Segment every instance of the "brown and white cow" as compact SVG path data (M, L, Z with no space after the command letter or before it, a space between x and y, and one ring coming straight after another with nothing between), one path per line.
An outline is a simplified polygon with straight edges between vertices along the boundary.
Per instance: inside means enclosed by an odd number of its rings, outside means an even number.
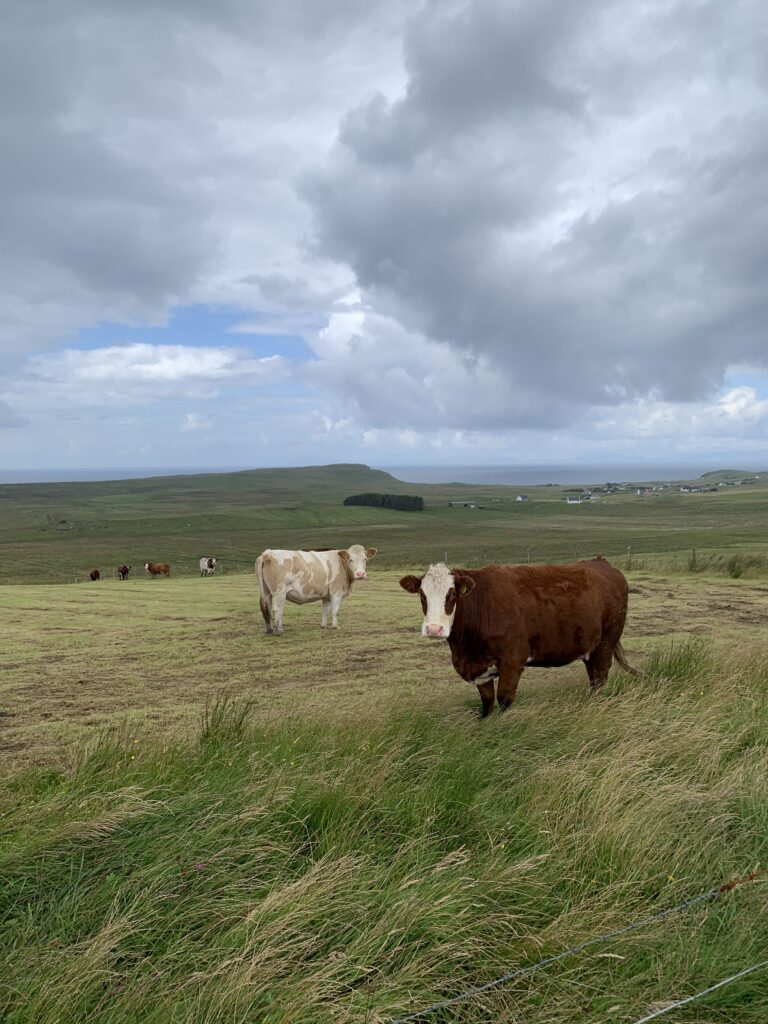
M260 606L268 634L283 632L283 611L286 600L292 603L303 604L318 601L322 602L321 628L327 627L330 610L332 628L338 628L338 613L342 600L351 593L355 581L367 579L366 562L375 556L377 549L354 545L346 549L323 549L300 551L269 549L263 552L256 561L255 568L260 590Z
M443 563L431 565L423 576L405 576L399 583L407 592L420 595L423 612L422 637L448 639L455 670L466 680L478 685L484 717L492 711L494 700L494 684L498 676L497 700L502 711L512 703L524 667L560 667L579 659L584 660L592 692L600 688L606 680L613 658L624 670L634 672L627 662L620 642L627 611L628 587L624 575L601 557L565 565L488 566L479 570L450 569Z
M100 579L100 571L97 569L93 569L89 574L91 581L96 581Z
M166 563L147 562L144 566L146 573L155 579L158 575L170 576L171 570L170 566Z
M209 557L205 556L199 560L200 577L213 575L218 560L214 557Z
M122 564L117 567L117 573L120 580L124 581L128 576L131 567L126 564Z

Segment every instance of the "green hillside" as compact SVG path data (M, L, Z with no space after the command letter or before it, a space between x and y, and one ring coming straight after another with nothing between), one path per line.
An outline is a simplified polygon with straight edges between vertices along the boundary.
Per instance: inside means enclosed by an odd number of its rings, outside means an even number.
M624 559L670 557L684 565L695 548L697 565L705 566L707 557L758 556L768 553L768 483L724 488L705 494L684 494L672 487L640 497L633 486L573 507L563 501L568 489L557 487L526 487L528 501L516 502L519 487L453 484L414 485L359 464L120 481L2 486L0 494L0 582L81 582L94 567L109 577L122 561L141 573L145 561L167 561L176 575L196 575L198 558L214 554L220 561L220 572L251 572L256 555L266 547L344 547L356 542L379 548L378 567L417 567L442 558L457 564L533 561L565 561L597 554ZM426 510L411 514L384 508L342 506L344 497L367 490L423 496ZM474 507L450 506L450 502L470 502Z

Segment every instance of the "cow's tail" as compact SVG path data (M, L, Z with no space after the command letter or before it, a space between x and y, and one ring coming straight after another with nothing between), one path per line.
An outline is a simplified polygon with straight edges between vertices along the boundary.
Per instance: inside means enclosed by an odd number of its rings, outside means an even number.
M628 661L624 649L619 641L614 649L613 655L615 660L622 670L638 677L642 677L642 672L630 665Z
M260 555L255 562L255 571L259 587L259 599L260 609L268 630L272 629L270 600L271 595L264 579L263 570L264 564L272 557L269 555Z

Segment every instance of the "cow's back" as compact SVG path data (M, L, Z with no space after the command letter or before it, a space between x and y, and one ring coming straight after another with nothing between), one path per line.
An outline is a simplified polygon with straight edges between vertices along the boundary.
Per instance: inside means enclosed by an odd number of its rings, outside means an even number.
M508 595L514 594L529 615L555 606L560 612L572 610L577 615L580 609L587 615L612 615L617 605L626 605L628 589L626 580L622 573L603 558L561 565L511 566L504 574L505 582L509 580Z

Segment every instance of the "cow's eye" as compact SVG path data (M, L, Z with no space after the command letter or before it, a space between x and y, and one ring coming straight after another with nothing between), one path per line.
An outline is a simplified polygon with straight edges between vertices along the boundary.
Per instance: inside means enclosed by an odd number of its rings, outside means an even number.
M445 607L446 614L451 614L454 610L456 606L457 596L455 588L451 587L446 594Z
M419 593L422 609L425 616L427 612L427 600L425 595L421 590Z

